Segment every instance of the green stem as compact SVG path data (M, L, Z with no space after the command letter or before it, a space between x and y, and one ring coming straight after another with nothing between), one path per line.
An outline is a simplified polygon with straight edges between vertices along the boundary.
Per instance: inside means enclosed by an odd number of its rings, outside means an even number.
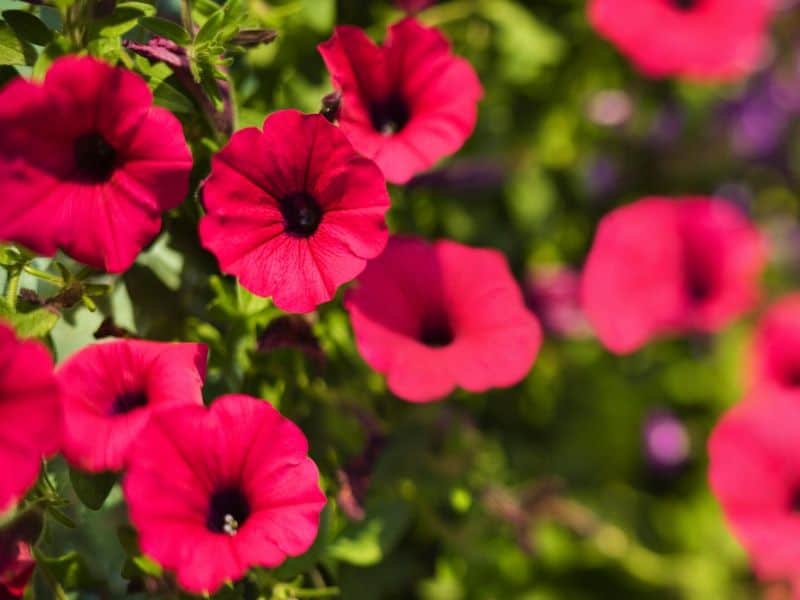
M325 598L339 596L341 590L337 587L326 587L328 588L308 589L294 589L293 593L296 598Z
M43 280L51 283L59 287L63 287L65 283L63 279L57 276L40 270L33 267L29 265L25 265L24 270L27 273L33 276Z
M16 303L19 289L19 285L22 272L22 268L18 266L13 266L8 269L4 295L5 300L12 312L16 312Z
M181 4L181 14L184 27L193 39L195 34L192 16L192 7L191 0L183 0Z

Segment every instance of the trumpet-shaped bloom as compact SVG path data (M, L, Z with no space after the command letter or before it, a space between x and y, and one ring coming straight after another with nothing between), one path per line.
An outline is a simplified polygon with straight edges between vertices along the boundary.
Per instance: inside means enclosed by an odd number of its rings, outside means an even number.
M320 514L327 500L319 487L319 475L315 464L307 455L307 441L300 429L265 401L242 395L227 395L215 400L209 410L191 405L156 414L144 432L123 483L131 520L139 531L142 551L176 574L179 585L194 593L212 592L226 581L241 578L250 566L276 567L288 557L302 554L311 546L317 534Z
M457 386L475 392L516 384L529 372L542 341L538 321L525 307L522 295L503 255L495 250L472 248L445 239L431 244L419 239L393 237L383 254L370 263L345 298L360 353L370 366L387 377L388 388L399 397L414 402L425 402L443 398Z
M341 128L359 152L376 162L388 180L394 183L405 183L414 175L431 167L440 159L455 153L472 133L477 119L477 104L484 92L474 70L468 62L452 54L449 43L438 30L425 27L413 18L406 18L391 26L383 46L376 46L361 29L351 26L340 26L335 29L333 37L319 46L319 50L329 70L335 87L342 92L342 100L339 121Z
M0 240L18 242L43 255L52 256L58 248L87 265L117 273L128 268L145 245L159 233L162 213L180 204L187 194L192 159L179 122L171 113L153 105L152 95L144 80L132 72L89 58L66 57L55 60L41 84L17 78L0 90L0 199Z
M711 486L735 535L748 552L756 572L761 578L797 580L800 569L800 445L796 442L800 437L800 404L785 395L771 395L761 390L732 409L718 423L709 439L709 476Z
M620 354L634 351L655 336L692 331L709 332L718 330L753 306L759 294L758 281L766 259L765 243L757 230L738 209L726 201L709 198L646 198L610 212L600 223L583 273L581 293L584 310L601 341L611 350Z
M55 453L60 448L61 434L61 413L58 385L53 374L53 361L44 345L36 341L19 340L10 328L0 322L0 441L0 473L0 512L5 511L24 495L37 479L42 459Z
M267 117L262 130L250 128L236 132L228 144L213 158L211 173L203 188L203 200L207 213L200 222L200 234L203 245L215 254L223 271L235 275L244 287L259 296L271 296L278 307L291 312L307 312L333 297L337 288L360 273L368 260L381 252L388 237L384 216L389 207L389 198L383 176L373 162L357 154L341 132L320 115L305 115L293 110L281 110Z
M206 368L207 347L192 343L163 343L138 340L121 340L91 345L71 356L56 372L61 385L64 411L64 431L63 452L70 463L89 472L118 471L124 468L132 454L137 451L139 436L153 414L158 411L187 404L202 405L201 391Z
M768 24L776 2L771 0L591 0L588 5L589 20L600 34L611 41L645 74L652 77L680 76L696 80L722 80L735 78L754 70L765 48Z

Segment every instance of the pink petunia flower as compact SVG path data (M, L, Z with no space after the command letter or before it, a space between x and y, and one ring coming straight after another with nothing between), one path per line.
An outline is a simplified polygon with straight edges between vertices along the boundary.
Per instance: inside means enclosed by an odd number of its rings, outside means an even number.
M471 392L481 392L493 387L507 387L519 382L530 370L542 340L538 322L525 306L522 295L503 255L495 250L472 248L444 239L431 244L416 238L393 237L382 255L371 262L346 296L345 305L349 312L359 351L369 365L386 376L389 389L398 396L411 402L427 402L445 397L458 385Z
M236 276L244 287L259 296L271 296L278 307L291 312L308 312L334 296L337 288L360 273L368 260L383 251L388 235L385 219L389 198L384 179L374 163L356 153L343 134L320 115L305 115L293 110L281 110L267 117L262 130L249 128L236 132L228 144L212 160L211 174L203 186L203 200L207 213L200 222L200 235L203 245L215 254L223 271Z
M711 198L693 197L671 199L652 196L614 210L603 218L598 228L583 274L581 294L584 311L604 345L615 353L624 354L636 350L652 338L672 333L717 331L752 307L759 295L759 278L765 264L767 254L765 242L758 231L737 208L725 201Z
M406 18L390 27L383 46L376 46L361 29L351 26L337 26L332 38L318 46L336 88L342 91L342 104L339 120L341 128L359 152L375 161L390 182L405 183L414 175L429 168L442 158L455 153L473 132L477 118L477 104L484 92L474 70L467 61L452 54L449 43L438 30L425 27L413 18Z
M176 574L179 585L193 593L214 592L224 581L240 579L251 566L276 567L288 557L305 553L315 539L326 498L320 488L317 467L307 455L307 441L300 429L266 402L245 395L227 395L217 399L208 410L190 406L162 412L154 417L142 435L123 484L132 522L139 531L142 551Z
M588 4L588 18L598 32L613 43L646 75L652 77L680 76L695 80L725 80L739 77L753 70L765 51L768 25L776 0L591 0Z
M41 84L17 78L0 90L0 202L0 240L18 242L43 255L52 256L58 248L87 265L113 273L128 269L144 246L159 233L162 213L179 205L187 195L192 159L179 122L170 112L152 105L152 95L145 81L132 72L89 58L66 57L55 60Z
M750 385L757 388L768 387L772 391L780 393L800 394L800 293L792 293L778 300L760 317L750 355Z
M764 580L780 579L799 581L800 569L800 445L796 442L800 436L800 405L786 396L758 392L733 408L716 424L709 441L709 477L711 487L735 536L748 552L757 575Z
M205 345L192 343L163 343L140 340L120 340L112 342L93 344L80 350L61 365L56 374L62 389L64 424L63 453L70 463L88 472L117 471L123 469L137 446L140 433L155 412L187 404L203 405L201 390L206 371L207 349Z
M53 361L44 345L36 341L19 340L8 326L0 323L0 438L3 442L0 447L0 513L14 504L36 481L43 458L58 452L61 440L61 411L58 385L53 374Z
M29 544L21 540L1 540L0 545L0 600L12 600L23 598L34 571L36 564Z

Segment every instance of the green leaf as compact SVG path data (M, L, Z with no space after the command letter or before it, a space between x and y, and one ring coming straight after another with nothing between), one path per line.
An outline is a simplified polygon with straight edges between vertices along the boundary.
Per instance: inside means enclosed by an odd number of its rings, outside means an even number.
M2 12L3 17L20 38L32 43L43 46L51 42L53 38L53 32L37 17L31 13L20 10L7 10Z
M194 112L195 107L191 100L173 86L163 81L155 81L151 80L151 84L156 84L153 89L154 103L173 112L179 113L190 114Z
M36 59L36 50L27 42L20 39L14 31L7 23L0 21L0 65L32 65Z
M43 78L47 70L55 59L69 52L70 43L64 36L57 35L54 40L43 49L39 55L33 66L33 77L39 79Z
M223 10L219 10L212 14L199 30L195 38L195 45L200 45L211 41L221 30L225 21L226 16Z
M329 546L328 555L357 566L367 566L377 564L388 555L406 530L410 521L410 510L407 504L400 500L391 499L378 502L368 508L366 517L363 521L348 524L337 539Z
M119 37L123 35L135 27L143 17L154 13L154 8L142 2L129 2L117 5L113 13L107 17L93 21L89 27L89 34L91 38L102 37L106 37L110 38Z
M98 586L98 580L92 574L83 558L77 552L72 551L58 557L46 557L38 548L34 548L33 552L39 567L47 570L56 581L67 591L92 589Z
M191 35L188 31L178 24L172 21L158 17L152 16L148 16L140 19L139 24L146 29L155 34L162 37L167 38L181 45L188 45L192 40Z
M76 524L70 517L51 504L46 507L47 514L54 518L63 525L71 529L76 529Z
M127 555L132 556L139 555L141 552L139 548L137 531L132 526L128 525L122 525L117 528L117 536L121 546Z
M25 338L40 338L46 336L53 328L59 320L60 315L51 308L39 308L26 313L11 313L6 306L0 306L0 315L10 322L18 336Z
M98 474L87 473L70 467L69 472L70 481L78 497L83 504L92 510L99 510L103 505L110 492L117 480L116 474L110 472L106 472Z
M132 559L137 568L144 573L155 577L159 577L164 573L160 565L148 557L143 555L132 557Z

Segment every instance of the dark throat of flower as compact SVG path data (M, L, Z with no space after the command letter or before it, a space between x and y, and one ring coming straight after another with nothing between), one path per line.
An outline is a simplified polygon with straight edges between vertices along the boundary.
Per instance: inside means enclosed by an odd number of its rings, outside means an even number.
M404 98L399 94L394 94L381 101L373 102L370 107L370 116L373 128L385 136L391 136L401 131L407 124L410 119L410 113L408 105Z
M116 396L111 407L111 415L117 415L126 414L136 409L146 406L148 402L147 395L144 391L138 390L122 392Z
M210 497L206 521L207 528L213 532L234 536L246 521L250 514L250 505L242 490L236 486L225 486L215 491Z
M419 340L427 346L436 348L450 345L454 339L454 334L452 328L446 315L440 314L432 314L423 318L419 334Z
M669 4L678 10L686 12L690 11L694 9L700 4L702 0L667 0Z
M116 166L117 158L117 152L99 132L89 132L78 137L74 142L73 146L76 178L80 180L92 183L106 182L111 176Z
M287 196L279 200L279 208L284 220L285 232L290 235L297 237L310 237L317 229L322 219L323 212L317 201L309 195L303 192L299 192Z

